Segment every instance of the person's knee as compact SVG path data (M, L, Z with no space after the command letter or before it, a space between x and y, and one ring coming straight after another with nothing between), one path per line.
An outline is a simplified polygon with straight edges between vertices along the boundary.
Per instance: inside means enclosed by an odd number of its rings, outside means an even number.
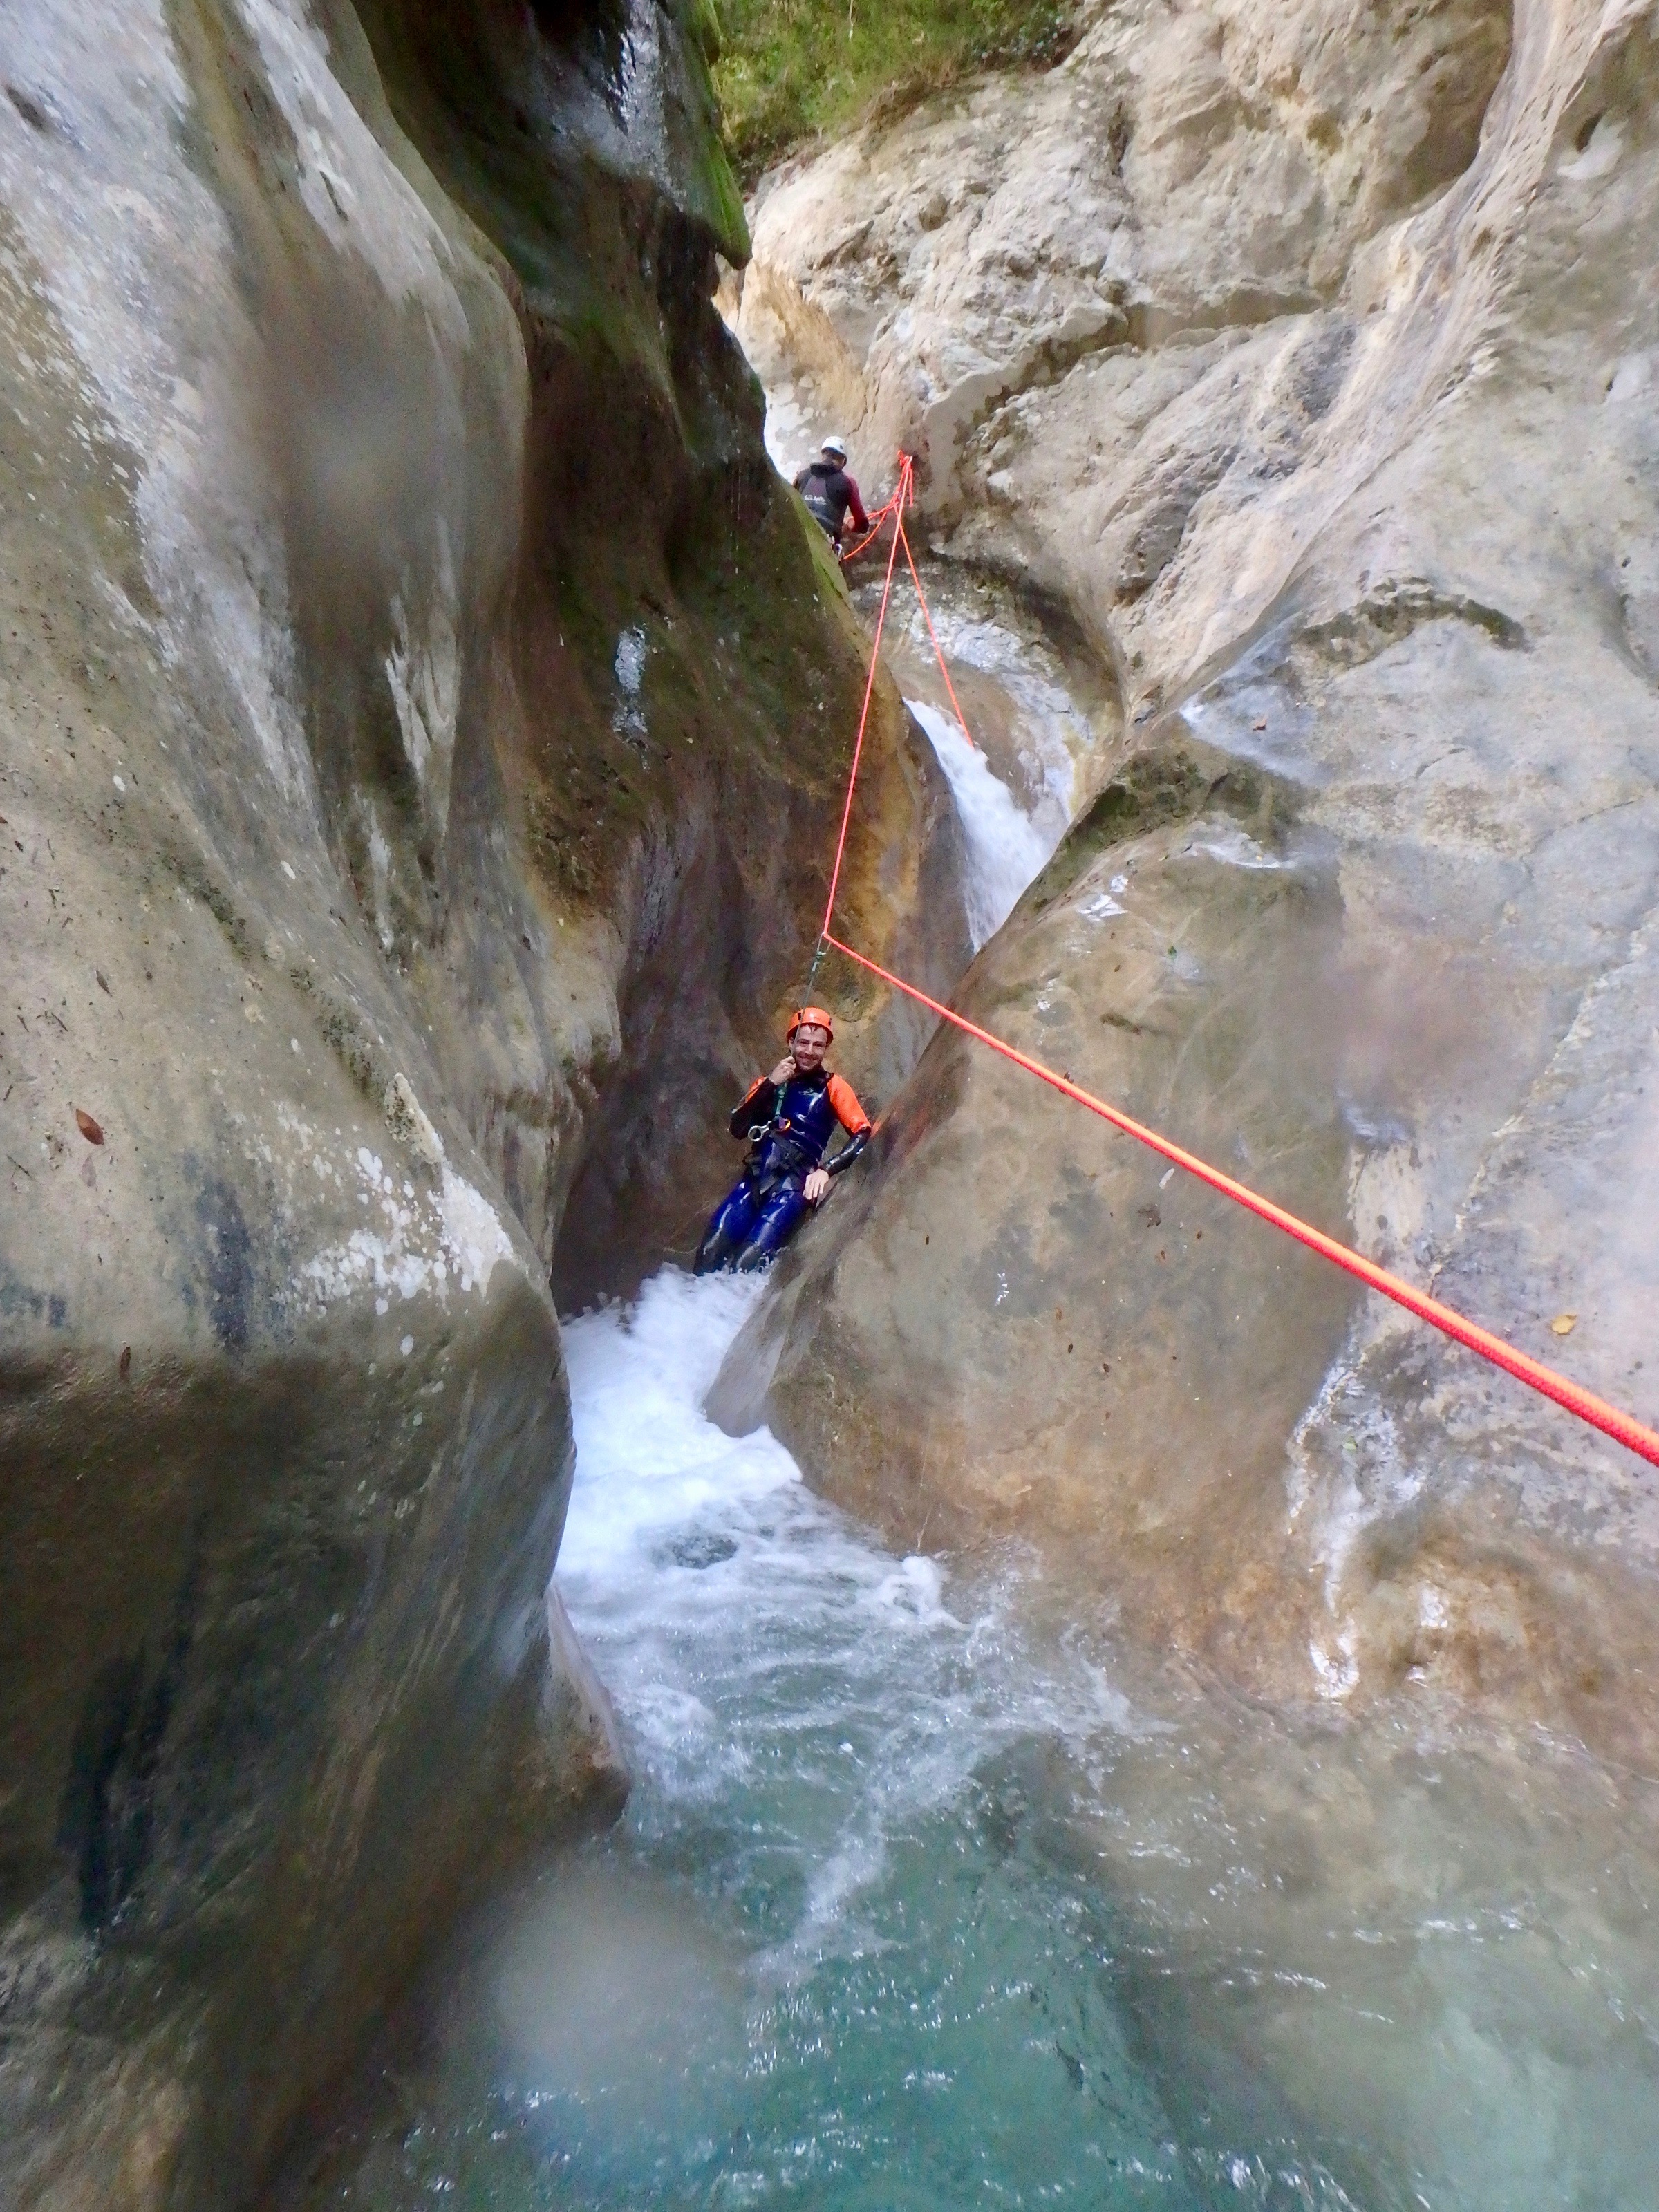
M799 1194L793 1194L788 1202L774 1204L763 1216L751 1241L753 1246L763 1250L769 1259L776 1255L788 1243L809 1210Z
M747 1241L756 1226L753 1200L745 1185L740 1183L727 1195L709 1219L693 1264L693 1273L699 1275L719 1271L732 1265L737 1254Z

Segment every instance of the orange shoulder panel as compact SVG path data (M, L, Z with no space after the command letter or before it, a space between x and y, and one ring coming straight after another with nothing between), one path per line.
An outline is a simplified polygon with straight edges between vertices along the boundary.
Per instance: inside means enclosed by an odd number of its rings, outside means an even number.
M849 1084L840 1074L831 1074L828 1080L827 1094L840 1121L849 1135L857 1135L869 1129L872 1124Z

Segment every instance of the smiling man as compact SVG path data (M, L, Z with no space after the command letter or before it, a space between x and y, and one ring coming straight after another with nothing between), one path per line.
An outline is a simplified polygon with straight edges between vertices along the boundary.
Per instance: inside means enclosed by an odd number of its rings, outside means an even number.
M822 1007L807 1006L793 1012L787 1036L790 1052L769 1074L758 1078L730 1117L731 1135L750 1145L744 1176L712 1216L694 1263L697 1274L730 1268L750 1272L768 1266L828 1191L831 1179L853 1164L866 1146L872 1126L850 1085L822 1065L834 1032L831 1016ZM838 1127L847 1139L826 1164L823 1154Z

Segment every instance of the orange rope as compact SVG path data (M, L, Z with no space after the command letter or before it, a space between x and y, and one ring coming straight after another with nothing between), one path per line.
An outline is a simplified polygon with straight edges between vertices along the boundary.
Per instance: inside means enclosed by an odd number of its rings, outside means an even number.
M843 566L864 550L878 535L882 523L890 515L900 510L903 498L914 495L907 488L907 477L914 465L910 457L900 453L900 483L887 501L866 516L867 532L855 544L844 550L837 547L837 558Z
M858 951L831 933L835 903L879 646L902 528L902 507L910 487L910 462L902 453L894 542L876 632L820 945L834 949L937 1016L1067 1097L1468 1349L1656 1466L1659 1466L1659 1433L1279 1206L969 1020ZM910 561L919 597L921 586Z
M867 519L870 524L867 533L853 546L838 551L837 557L843 567L864 550L879 533L881 523L895 510L896 500L890 500Z
M909 570L935 653L937 661L960 727L971 746L975 744L957 697L908 542L908 534L904 532L902 512L898 520L899 533L903 544Z
M850 821L851 811L878 660L881 638L890 597L902 527L896 518L909 485L910 465L908 456L900 455L900 482L894 495L895 530L874 635L872 653L855 740L847 792L830 880L821 938L827 938L836 902Z
M913 464L908 456L901 454L900 487L892 496L871 519L872 526L867 535L839 556L843 565L860 553L878 536L882 521L890 514L896 514L909 571L944 683L963 734L975 750L981 750L973 738L959 702L933 623L902 520L903 505L914 502Z

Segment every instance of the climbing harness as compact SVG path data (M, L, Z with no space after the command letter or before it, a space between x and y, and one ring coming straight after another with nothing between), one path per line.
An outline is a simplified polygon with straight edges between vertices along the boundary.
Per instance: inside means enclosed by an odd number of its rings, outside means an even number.
M697 1275L731 1266L751 1269L765 1266L780 1252L818 1200L808 1200L806 1186L820 1169L833 1182L865 1152L872 1126L850 1085L838 1073L825 1073L820 1067L803 1073L797 1069L779 1084L762 1075L734 1109L728 1125L733 1137L746 1137L749 1147L742 1176L711 1216L693 1264ZM792 1036L805 1018L823 1014L824 1027L831 1026L823 1009L809 1006L798 1010L789 1027ZM846 1139L839 1150L826 1160L825 1151L839 1125Z
M1304 1221L895 975L833 933L835 910L876 668L899 548L902 544L952 705L957 702L905 532L902 514L914 499L914 468L909 456L900 453L898 483L892 498L872 520L877 529L890 516L894 530L822 928L812 974L830 948L951 1025L1036 1077L1455 1340L1649 1462L1659 1467L1659 1433L1378 1265Z

